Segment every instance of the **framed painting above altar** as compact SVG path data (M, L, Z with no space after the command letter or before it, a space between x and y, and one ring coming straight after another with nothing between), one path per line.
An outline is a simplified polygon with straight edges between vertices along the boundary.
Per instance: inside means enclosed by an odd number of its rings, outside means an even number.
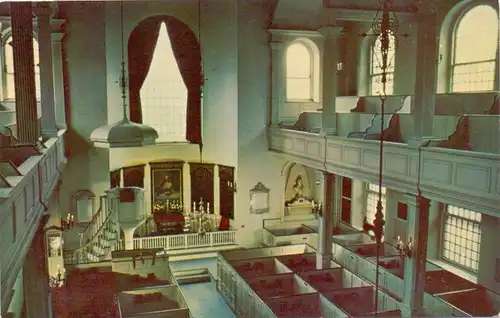
M151 194L152 212L160 212L164 213L175 212L183 211L183 168L184 162L180 161L166 161L164 162L150 162L151 172Z

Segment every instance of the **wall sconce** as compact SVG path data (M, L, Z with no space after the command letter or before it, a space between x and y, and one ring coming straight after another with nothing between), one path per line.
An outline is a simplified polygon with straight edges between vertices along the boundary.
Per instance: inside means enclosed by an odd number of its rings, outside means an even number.
M235 192L236 194L237 190L237 186L236 182L227 181L227 187L233 190L233 192Z
M64 283L66 279L65 279L64 275L65 271L64 267L61 273L61 268L59 264L57 267L57 274L55 277L51 276L49 278L49 287L51 288L55 288L60 287L65 284Z
M313 200L312 202L312 213L315 217L316 218L322 217L322 209L323 205L322 202L316 203Z
M339 62L338 64L337 62L337 68L336 66L337 70L336 75L338 75L343 71L344 67L343 62Z
M412 238L410 237L408 241L409 242L405 244L401 239L399 235L396 239L396 237L394 238L396 243L396 248L399 252L400 256L403 257L405 256L409 258L412 258Z

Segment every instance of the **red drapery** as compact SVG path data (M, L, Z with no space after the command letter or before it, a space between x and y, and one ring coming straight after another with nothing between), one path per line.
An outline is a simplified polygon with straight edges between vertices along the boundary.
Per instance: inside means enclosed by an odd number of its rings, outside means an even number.
M128 43L129 71L130 103L130 117L132 121L142 123L142 115L140 97L140 90L148 73L156 44L161 23L165 22L172 47L181 75L188 91L187 102L186 131L186 138L190 143L202 144L201 127L201 91L202 85L201 54L200 45L196 36L185 23L168 16L155 16L147 19L138 24L131 34Z

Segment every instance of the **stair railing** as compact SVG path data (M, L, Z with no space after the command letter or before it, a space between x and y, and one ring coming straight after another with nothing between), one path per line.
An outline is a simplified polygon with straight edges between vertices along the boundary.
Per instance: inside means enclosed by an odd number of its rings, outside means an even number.
M100 204L97 212L92 219L83 232L79 233L80 237L80 247L84 245L93 239L102 225L107 218L111 210L107 206L107 195L103 195L99 197Z
M65 264L78 264L98 262L100 259L93 259L90 256L95 250L96 243L100 247L101 234L106 230L115 232L117 228L117 223L115 219L115 210L112 204L109 204L109 197L105 195L106 196L101 196L101 211L108 211L98 216L97 214L93 217L99 220L95 222L100 226L91 232L95 234L81 246L74 250L64 252L64 260ZM113 249L114 245L109 248Z

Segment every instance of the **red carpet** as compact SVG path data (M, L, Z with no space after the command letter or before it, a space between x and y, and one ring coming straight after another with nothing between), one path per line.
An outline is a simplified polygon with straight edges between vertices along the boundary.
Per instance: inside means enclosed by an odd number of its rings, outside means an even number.
M117 290L115 276L113 272L101 271L96 268L77 270L71 271L68 275L65 286L53 289L53 306L55 314L57 318L79 318L90 317L94 318L101 317L118 317L118 313L116 297Z

